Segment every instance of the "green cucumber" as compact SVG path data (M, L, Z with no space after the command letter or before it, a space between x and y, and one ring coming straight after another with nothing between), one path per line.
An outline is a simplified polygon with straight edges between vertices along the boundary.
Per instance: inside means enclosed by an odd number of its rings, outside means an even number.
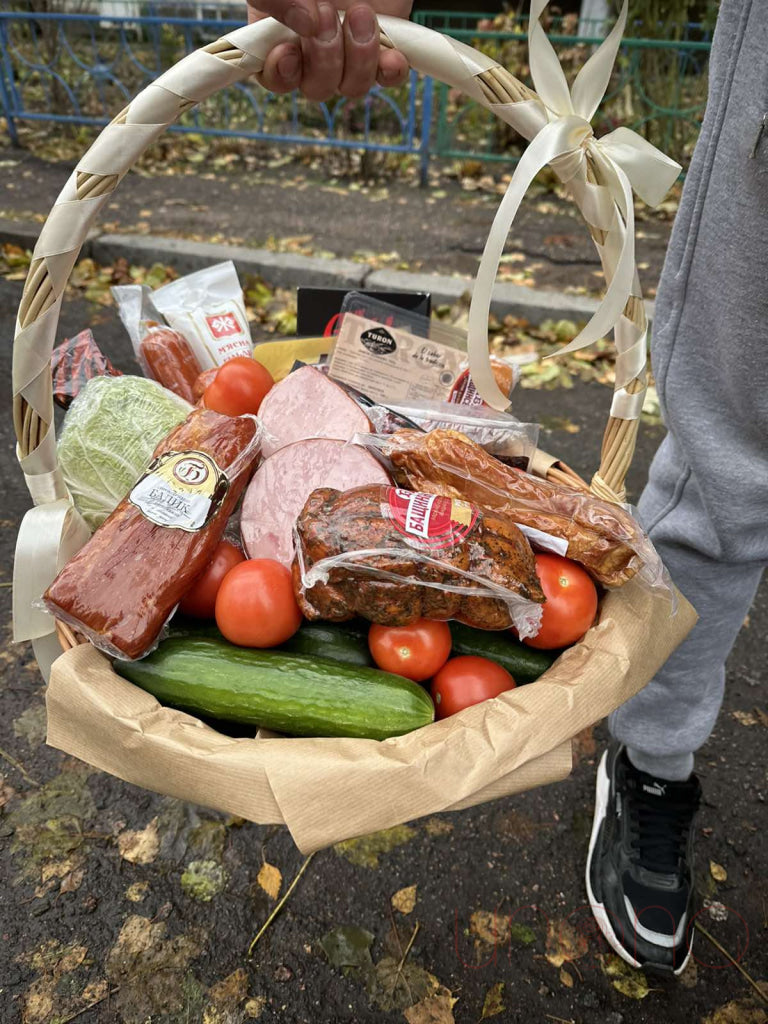
M369 623L359 620L354 620L347 623L318 622L304 622L296 634L276 649L282 652L323 658L343 663L373 668L374 663L369 651L367 639ZM169 638L183 637L224 639L214 621L175 616L169 624L168 631Z
M293 736L326 736L382 739L406 733L433 722L434 707L426 690L402 677L360 666L280 652L239 648L217 639L186 636L163 641L155 651L140 661L115 661L115 671L168 705L212 718L264 727Z
M305 622L297 632L290 639L280 646L280 650L289 653L321 658L346 664L368 667L375 667L368 646L368 633L369 623L357 620L347 623L334 623L321 621Z
M551 666L557 654L527 647L514 640L506 631L490 631L478 629L453 621L450 624L453 643L451 656L470 655L487 658L499 664L509 672L518 684L534 682Z

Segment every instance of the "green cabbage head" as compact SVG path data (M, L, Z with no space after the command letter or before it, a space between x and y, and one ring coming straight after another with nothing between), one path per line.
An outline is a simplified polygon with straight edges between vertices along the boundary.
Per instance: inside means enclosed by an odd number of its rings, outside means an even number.
M57 447L59 462L68 488L76 506L90 527L96 529L124 497L149 464L156 445L177 425L186 418L192 408L188 403L154 381L134 376L97 377L90 380L68 409Z

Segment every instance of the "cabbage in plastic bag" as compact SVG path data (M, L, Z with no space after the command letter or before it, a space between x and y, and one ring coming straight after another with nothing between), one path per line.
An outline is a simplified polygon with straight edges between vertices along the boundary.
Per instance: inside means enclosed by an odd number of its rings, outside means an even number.
M178 424L186 418L193 407L152 380L132 376L94 378L88 382L67 411L57 448L59 462L68 488L76 506L90 527L95 530L119 503L148 465L157 444Z

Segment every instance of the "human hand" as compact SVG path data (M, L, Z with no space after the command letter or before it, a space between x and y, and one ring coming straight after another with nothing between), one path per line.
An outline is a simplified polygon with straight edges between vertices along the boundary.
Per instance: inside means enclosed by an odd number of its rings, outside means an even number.
M322 102L337 93L352 98L362 97L377 80L382 86L397 86L404 82L408 73L408 63L401 53L380 47L376 14L386 14L407 19L412 6L412 0L272 0L247 0L249 22L271 15L292 29L302 38L294 42L278 44L268 55L261 76L263 86L274 93L284 93L299 89L309 99ZM346 10L343 27L338 14L338 9Z

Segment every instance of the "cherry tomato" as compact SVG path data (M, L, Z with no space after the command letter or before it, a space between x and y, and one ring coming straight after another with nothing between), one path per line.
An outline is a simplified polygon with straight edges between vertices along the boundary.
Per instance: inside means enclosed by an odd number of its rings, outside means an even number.
M430 678L444 665L450 654L452 643L450 628L446 622L421 619L411 625L400 627L388 627L376 624L371 626L368 637L368 642L372 657L380 669L419 682Z
M290 571L279 562L269 559L255 559L245 561L231 569L223 579L216 598L215 615L218 628L231 643L246 647L266 648L279 645L289 639L301 626L302 616L294 595Z
M537 553L535 557L537 573L547 600L543 606L541 627L536 636L526 638L525 643L532 647L540 649L554 649L571 645L580 639L593 623L597 610L598 596L594 582L583 568L571 560L553 553Z
M470 706L496 696L515 687L515 680L509 672L497 663L485 658L474 656L459 656L448 661L432 679L431 692L435 705L437 718L442 719L454 714Z
M246 559L239 547L227 541L221 541L216 548L212 559L206 568L197 578L180 602L179 609L184 614L199 618L214 618L216 597L224 576L236 565Z
M245 356L240 356L229 360L219 368L213 380L206 388L203 395L203 403L206 408L230 416L236 416L250 413L257 414L262 401L275 382L269 371L255 359Z

